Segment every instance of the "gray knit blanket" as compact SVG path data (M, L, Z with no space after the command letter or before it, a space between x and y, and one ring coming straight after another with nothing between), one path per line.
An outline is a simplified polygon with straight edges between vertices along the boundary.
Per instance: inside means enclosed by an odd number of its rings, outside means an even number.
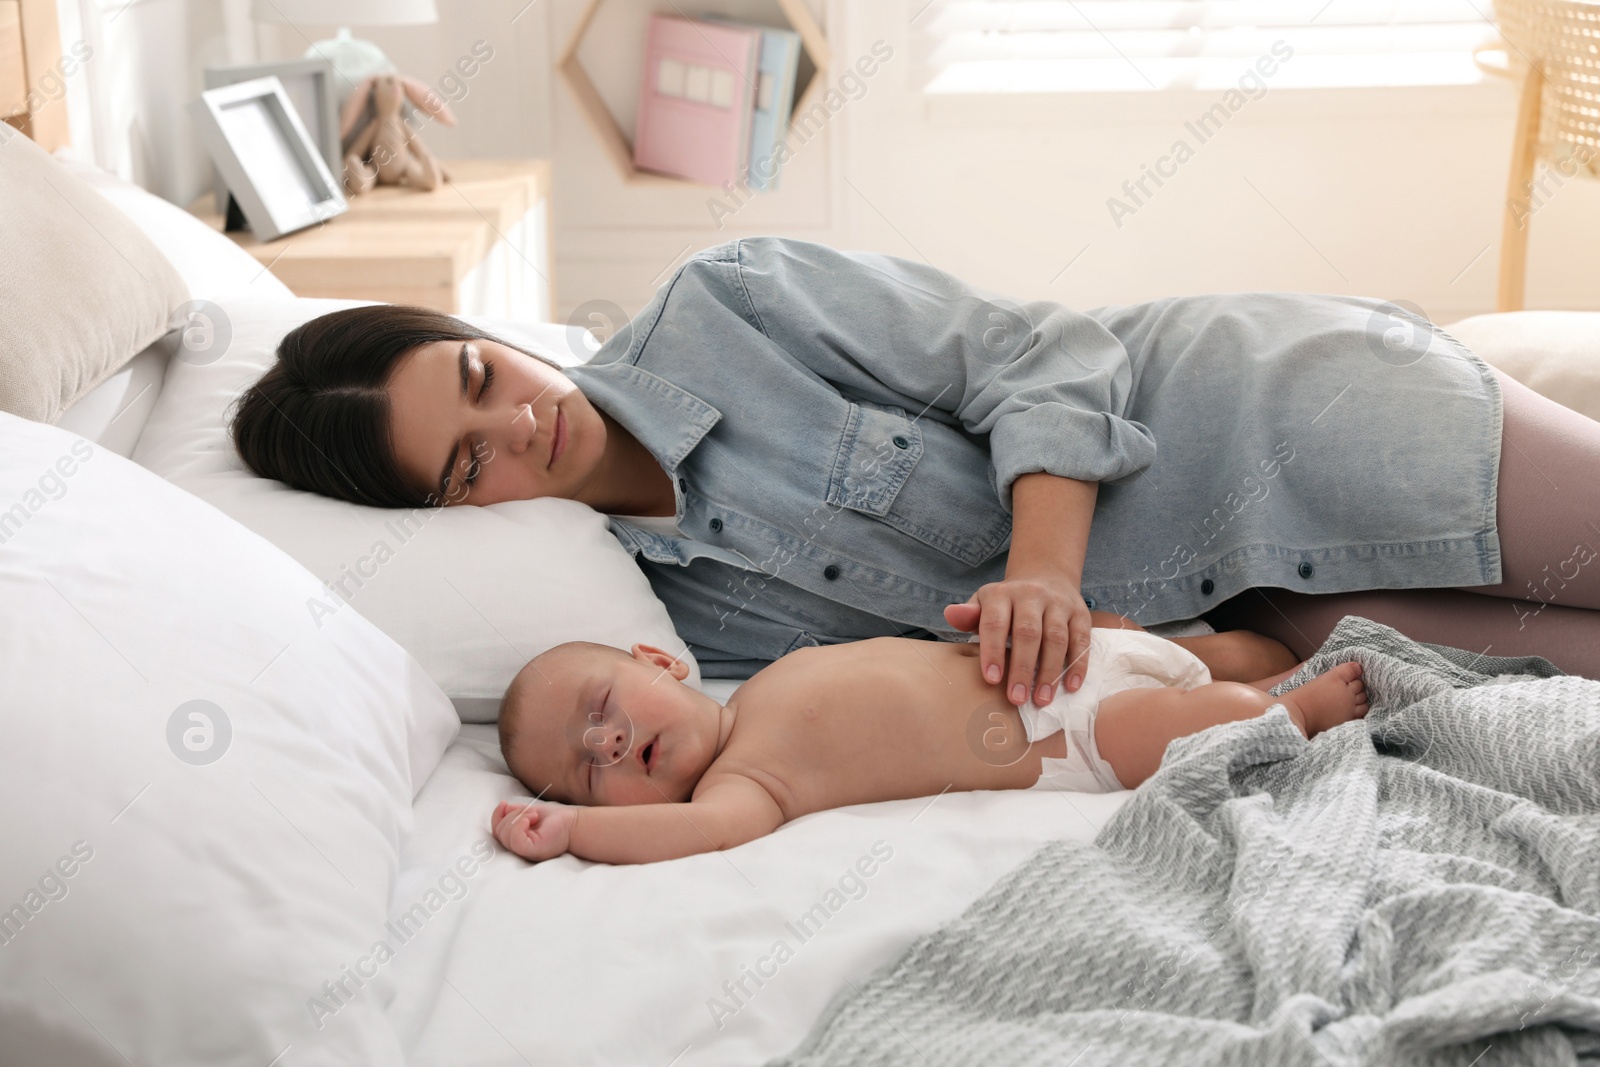
M780 1065L1054 1065L1217 1064L1411 1067L1600 1064L1600 682L1563 674L1542 657L1495 658L1413 641L1372 620L1347 615L1312 659L1275 694L1348 659L1362 662L1371 705L1369 716L1305 741L1279 705L1258 719L1221 726L1170 745L1161 770L1136 792L1091 844L1060 842L1043 847L948 925L915 941L898 961L842 989L802 1045Z

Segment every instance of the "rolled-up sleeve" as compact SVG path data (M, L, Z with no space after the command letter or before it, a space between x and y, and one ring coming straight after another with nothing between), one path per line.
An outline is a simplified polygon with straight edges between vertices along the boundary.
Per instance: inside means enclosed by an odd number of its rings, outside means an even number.
M905 407L912 416L938 411L973 434L986 435L991 455L991 478L1001 505L1011 510L1011 484L1022 474L1039 471L1086 481L1116 483L1138 474L1156 460L1157 444L1149 428L1124 416L1134 380L1129 357L1121 342L1096 320L1053 301L1012 302L918 262L880 253L836 250L825 245L787 238L757 237L737 241L738 273L754 324L769 338L848 397Z

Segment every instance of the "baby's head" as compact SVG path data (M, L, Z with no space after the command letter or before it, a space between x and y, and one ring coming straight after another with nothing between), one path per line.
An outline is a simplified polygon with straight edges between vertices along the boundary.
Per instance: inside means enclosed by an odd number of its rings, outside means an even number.
M689 672L685 662L655 647L636 643L630 652L590 642L567 642L535 657L516 676L502 700L499 718L500 745L510 771L538 797L567 803L605 806L686 801L720 749L723 706L682 682Z

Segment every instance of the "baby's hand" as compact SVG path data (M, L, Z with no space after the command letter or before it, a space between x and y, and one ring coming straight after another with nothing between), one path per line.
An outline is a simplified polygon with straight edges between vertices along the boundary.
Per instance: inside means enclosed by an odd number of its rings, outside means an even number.
M502 801L495 810L492 819L494 837L506 848L520 857L535 862L563 855L569 848L571 829L577 813L576 808L530 800L517 801Z

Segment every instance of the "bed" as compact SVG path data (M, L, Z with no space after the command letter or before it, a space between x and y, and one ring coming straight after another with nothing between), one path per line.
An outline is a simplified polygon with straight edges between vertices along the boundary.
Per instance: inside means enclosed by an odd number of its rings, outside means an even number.
M83 573L60 559L94 557L89 521L104 509L85 478L115 455L214 512L209 521L249 527L323 581L308 603L314 637L368 615L417 655L384 651L423 666L442 688L425 697L426 722L408 727L412 778L404 812L391 812L392 876L373 870L366 919L393 948L375 988L359 944L328 952L322 982L304 982L288 1012L234 1021L260 1030L230 1049L207 1045L203 1062L267 1062L287 1045L284 1063L320 1061L315 1024L350 1020L346 1005L371 1008L362 1028L392 1031L387 1043L360 1038L370 1063L389 1053L412 1063L759 1063L796 1045L828 1000L849 978L887 962L915 937L952 916L1044 841L1091 838L1120 803L1120 797L971 793L816 814L742 850L647 867L606 868L567 858L533 868L500 849L488 834L487 815L497 800L522 792L501 761L492 720L497 692L525 657L569 633L617 643L639 638L673 648L672 628L635 567L589 510L557 500L433 515L408 536L392 516L289 492L246 475L222 435L226 401L263 368L278 337L295 323L347 302L297 300L236 256L230 243L140 190L66 159L52 180L69 174L161 242L213 336L195 348L168 332L65 408L51 429L97 448L21 526L0 533L44 570L76 570L79 580L117 570L136 589L135 563L102 557ZM179 1057L194 1046L154 1039L110 1001L97 1007L56 974L38 1002L9 988L0 1015L15 1036L92 1021L84 1036L112 1062L143 1047ZM59 640L78 640L70 615L104 633L99 662L79 657L74 669L103 678L102 699L140 681L120 660L154 677L145 657L105 619L119 610L156 619L163 613L111 593L99 606L66 575L35 594L72 601L67 612L43 607ZM341 841L307 826L279 783L255 816L304 829L314 845L292 865L316 892L342 883ZM117 776L102 805L122 830L152 802L139 785L183 767L157 748L150 771ZM92 898L85 880L108 853L102 844L62 897L8 932L17 950L44 939L55 915ZM563 559L562 573L474 574L450 565L464 538L489 555ZM488 322L498 332L564 361L589 350L559 325ZM21 886L37 882L63 850L53 842L11 839L2 864ZM225 603L185 608L218 613L210 624L221 643L230 613L254 609L259 592L223 589ZM529 625L519 607L544 596L572 605L555 630ZM24 458L36 443L11 437L5 450L25 484L51 465ZM199 842L166 858L185 867L214 862ZM268 915L240 900L232 923L271 925ZM17 954L0 948L0 977L15 983ZM394 559L363 566L383 537L394 546ZM296 885L278 884L279 909L296 907ZM580 617L584 596L607 602L603 614ZM320 707L354 699L339 691L314 695ZM21 702L61 700L59 688L24 695ZM279 781L292 767L264 763L258 772ZM724 698L738 683L718 680L703 687ZM138 527L127 503L117 505L125 532ZM158 528L176 500L142 517ZM137 961L110 955L108 976ZM424 586L447 602L422 608ZM40 527L56 519L63 531L47 538ZM309 786L311 794L338 789L337 781ZM67 737L42 737L39 746L67 745ZM250 876L237 891L265 893ZM346 1048L334 1043L324 1054L335 1063ZM239 741L214 767L229 768ZM211 687L213 705L235 707Z
M971 792L818 813L739 849L644 867L610 868L565 857L533 868L498 848L486 821L495 801L522 793L500 759L492 721L499 692L521 661L561 639L682 646L647 585L592 511L560 500L397 516L308 497L249 477L225 440L227 402L265 366L285 330L344 302L298 300L223 237L140 189L11 135L0 148L0 184L27 168L54 191L72 187L87 242L114 240L133 271L124 281L153 314L71 325L100 356L33 387L35 418L0 417L0 592L8 605L6 729L10 748L0 786L7 826L0 849L0 1062L489 1065L523 1063L700 1065L762 1063L796 1050L828 1008L964 912L1043 847L1088 846L1132 796ZM1447 329L1546 394L1600 418L1594 317L1533 312L1466 320ZM484 320L485 326L561 361L580 361L593 349L587 336L561 325ZM45 362L48 346L12 331L0 356ZM491 574L459 564L466 543L502 564ZM563 604L559 619L528 618L534 600ZM738 683L690 679L721 699ZM32 277L44 327L51 288ZM1169 637L1209 629L1198 621L1160 628ZM30 200L8 201L46 212L37 180Z

